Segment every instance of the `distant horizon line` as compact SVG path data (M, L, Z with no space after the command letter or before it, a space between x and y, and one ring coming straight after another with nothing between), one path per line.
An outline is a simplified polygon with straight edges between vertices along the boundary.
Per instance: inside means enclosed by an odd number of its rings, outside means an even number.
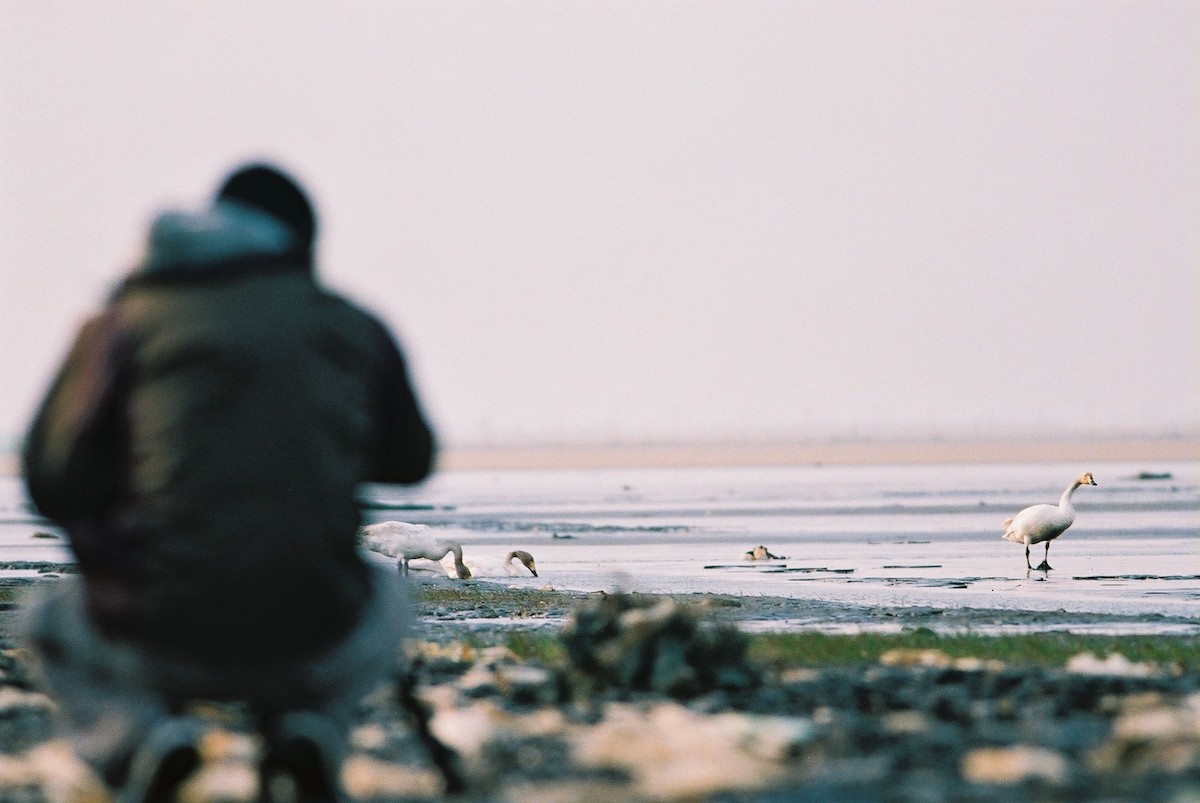
M511 444L445 445L438 466L450 470L522 468L590 468L736 466L762 466L945 463L1166 461L1200 461L1200 433L1116 436L1072 436L880 437L840 437L801 439L719 439L683 441L652 440L616 442L575 442Z
M898 428L860 431L837 429L808 433L786 432L771 433L691 435L596 435L462 438L445 440L447 445L469 449L543 447L630 447L692 445L732 445L809 444L874 442L959 442L1051 439L1065 441L1144 441L1200 439L1200 425L1194 428L1184 426L1158 429L1103 430L1020 427L971 430L927 430L916 428Z
M1025 431L1007 433L850 435L733 438L727 436L706 438L552 439L498 442L446 442L441 445L438 470L570 468L678 468L712 466L781 466L883 464L1115 461L1200 461L1200 432L1130 433L1107 435L1088 433L1035 434ZM15 446L0 451L0 476L17 476L20 467Z

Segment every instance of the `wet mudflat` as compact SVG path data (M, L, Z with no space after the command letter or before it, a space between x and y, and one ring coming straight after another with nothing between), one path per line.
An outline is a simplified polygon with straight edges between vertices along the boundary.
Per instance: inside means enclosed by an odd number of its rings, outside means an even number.
M814 606L1004 610L1035 615L1060 611L1145 616L1148 630L1157 616L1196 619L1200 611L1200 463L1172 463L1151 468L1129 462L1090 465L1099 484L1076 493L1077 520L1050 548L1051 572L1026 570L1022 546L1001 540L1002 522L1030 503L1054 502L1080 467L1050 464L807 467L662 470L448 472L417 492L376 489L371 494L371 520L397 519L427 524L462 544L466 555L500 555L517 547L535 554L543 581L559 589L677 594L706 593L802 600ZM778 559L747 562L743 554L761 545Z
M392 520L429 525L438 537L460 542L468 562L497 563L511 549L529 550L537 560L541 578L523 578L526 587L548 584L559 590L688 594L705 593L800 600L818 610L823 606L1001 610L1027 615L1035 627L1039 616L1060 611L1145 617L1145 631L1152 630L1157 617L1197 619L1200 610L1200 463L1153 464L1112 462L1087 465L1100 485L1079 489L1076 523L1051 545L1053 571L1027 571L1021 546L1001 540L1002 522L1030 503L1053 502L1081 466L1052 464L810 466L759 468L450 471L418 488L372 487L363 490L366 517L373 522ZM17 479L0 480L0 577L27 575L71 562L63 534L31 512ZM759 545L780 558L763 561L744 561L743 554ZM798 616L805 627L820 626L817 617Z

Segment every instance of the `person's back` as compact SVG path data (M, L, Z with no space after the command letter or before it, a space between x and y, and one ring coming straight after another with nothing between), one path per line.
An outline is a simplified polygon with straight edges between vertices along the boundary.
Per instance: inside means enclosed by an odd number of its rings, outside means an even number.
M256 166L233 175L211 211L159 218L145 260L116 293L105 313L86 327L32 428L25 455L28 488L36 505L68 530L83 580L88 619L107 641L134 645L145 654L178 665L222 668L230 681L213 689L256 694L255 668L287 666L295 661L320 660L349 638L380 591L355 543L360 514L355 492L362 481L416 482L429 473L433 439L409 387L403 359L387 331L374 318L317 285L311 270L312 217L302 193L271 168ZM109 490L99 499L86 498L89 478Z
M354 486L367 475L378 377L384 375L378 331L369 318L317 289L305 272L254 273L181 283L131 283L116 303L121 329L130 338L132 373L129 390L130 463L124 536L137 542L139 570L135 637L192 654L223 650L231 657L283 657L316 652L350 629L366 598L366 565L356 551L353 535L360 521Z

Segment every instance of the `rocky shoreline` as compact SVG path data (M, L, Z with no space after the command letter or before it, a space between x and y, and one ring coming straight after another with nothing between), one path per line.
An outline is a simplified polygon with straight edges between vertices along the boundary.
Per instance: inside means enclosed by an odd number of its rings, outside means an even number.
M747 661L738 619L793 618L795 604L814 615L887 618L912 627L1003 620L1006 612L814 610L812 603L756 598L629 598L577 594L511 595L501 586L478 582L430 599L417 596L418 618L407 643L416 697L432 712L431 731L451 748L469 800L883 800L916 801L1119 800L1200 801L1200 677L1193 671L1081 659L1061 668L1018 667L918 650L895 651L874 662L845 666L805 666L777 671ZM106 800L102 791L53 733L53 704L31 686L21 653L10 640L11 604L0 608L0 800ZM355 750L344 778L355 799L367 801L444 800L445 784L391 686L368 698L367 716L354 735ZM204 743L205 766L183 792L190 801L254 800L256 746L235 707L206 705L202 712L218 726ZM517 658L501 644L515 629L560 634L570 660L564 664Z

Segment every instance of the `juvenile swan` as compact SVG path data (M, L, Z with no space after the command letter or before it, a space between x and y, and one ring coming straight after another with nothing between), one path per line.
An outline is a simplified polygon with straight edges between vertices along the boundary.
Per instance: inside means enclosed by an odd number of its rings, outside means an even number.
M1017 543L1024 543L1027 567L1032 569L1029 559L1029 545L1045 542L1045 553L1043 562L1036 568L1040 570L1048 570L1052 568L1048 563L1048 552L1050 541L1057 537L1070 527L1075 517L1075 510L1071 502L1072 494L1082 485L1097 485L1089 471L1081 475L1064 491L1057 506L1046 504L1038 504L1025 508L1012 518L1004 522L1005 531L1002 538Z
M764 545L759 545L744 553L743 559L752 561L763 560L768 560L787 559L783 556L779 556L772 553Z
M472 575L463 561L462 548L458 543L445 539L437 538L429 526L395 521L387 521L361 527L358 532L360 542L369 550L398 559L397 567L401 574L408 575L408 562L413 559L425 559L439 561L448 554L453 554L454 563L453 574L449 568L447 573L460 579L467 579Z
M494 560L479 560L468 558L465 562L471 577L496 576L503 575L514 576L525 575L524 571L519 568L517 562L525 567L532 576L538 576L535 560L529 552L522 550L515 550L508 553L502 562L498 563ZM443 566L447 562L443 560Z

